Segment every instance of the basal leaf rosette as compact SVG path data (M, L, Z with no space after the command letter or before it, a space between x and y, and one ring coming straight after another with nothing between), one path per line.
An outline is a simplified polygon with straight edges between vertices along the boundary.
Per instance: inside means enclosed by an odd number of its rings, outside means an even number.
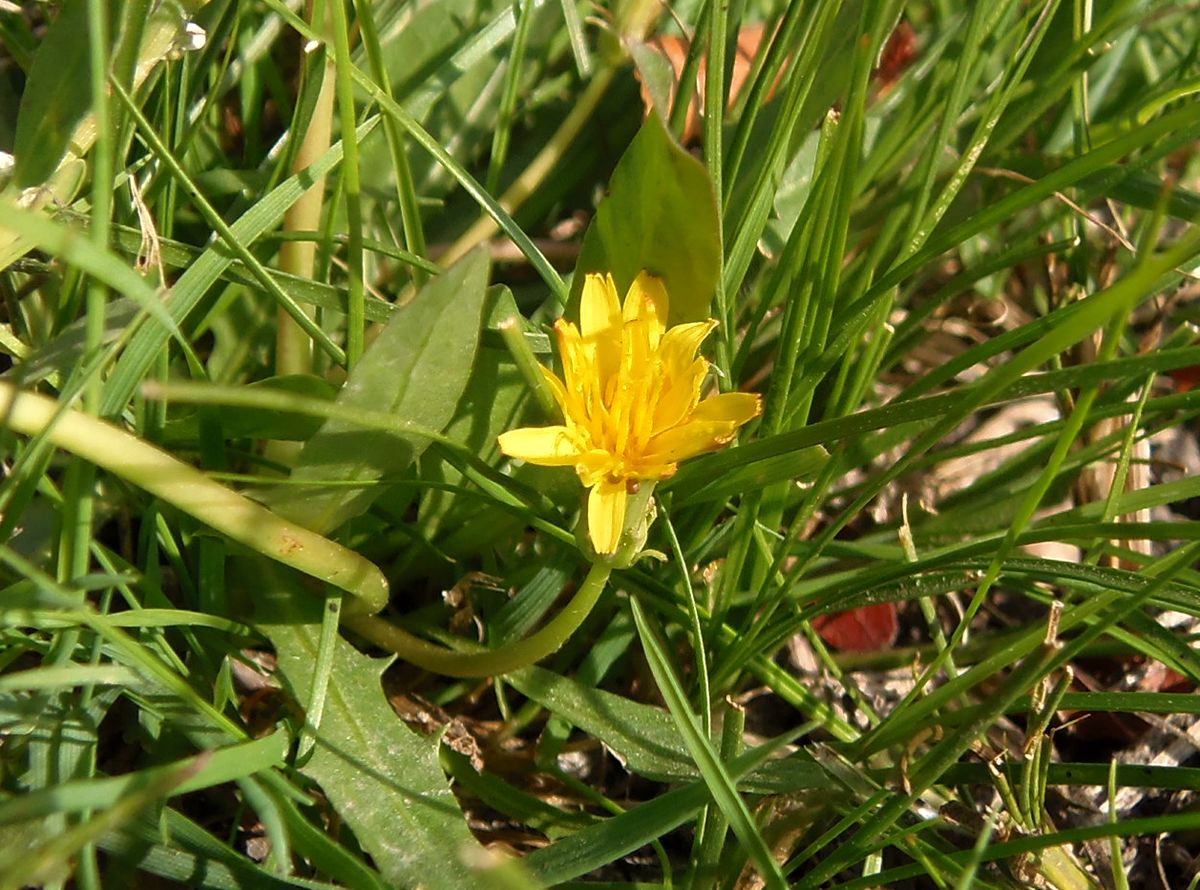
M540 368L563 414L564 424L511 430L498 437L504 454L537 465L573 467L588 491L586 521L591 545L600 558L631 557L640 549L653 516L650 498L654 483L673 474L681 460L718 448L732 440L738 428L761 413L761 400L757 394L734 392L700 398L710 366L697 350L717 325L713 319L667 327L668 295L660 279L644 271L634 280L622 304L610 274L587 274L580 298L580 326L560 318L555 327L564 373L561 380L551 369Z

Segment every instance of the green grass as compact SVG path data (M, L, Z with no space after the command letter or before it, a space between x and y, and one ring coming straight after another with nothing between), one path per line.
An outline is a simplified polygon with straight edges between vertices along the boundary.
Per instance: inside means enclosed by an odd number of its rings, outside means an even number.
M1153 843L1194 856L1199 780L1139 719L1191 721L1194 697L1137 679L1156 663L1200 684L1193 620L1200 617L1200 526L1186 515L1200 493L1199 468L1167 447L1197 441L1200 391L1174 384L1200 365L1194 290L1200 252L1200 22L1189 7L1155 0L677 4L488 3L64 0L0 14L0 146L16 159L0 197L0 415L0 886L100 886L523 887L1136 887L1154 871ZM729 448L693 459L660 483L644 559L595 561L577 527L583 489L572 471L510 462L495 441L511 428L557 422L537 364L554 365L553 320L577 316L584 272L612 272L622 290L645 268L668 283L674 323L714 317L712 389L761 392L765 408ZM839 652L813 626L822 616L881 603L897 610L901 637L874 652ZM679 37L683 87L647 33ZM688 100L707 108L693 143L680 148ZM764 23L766 37L742 59L737 38ZM1174 887L1194 880L1175 857L1166 868ZM643 123L642 84L663 106ZM1007 424L1020 405L1038 406L1035 419Z

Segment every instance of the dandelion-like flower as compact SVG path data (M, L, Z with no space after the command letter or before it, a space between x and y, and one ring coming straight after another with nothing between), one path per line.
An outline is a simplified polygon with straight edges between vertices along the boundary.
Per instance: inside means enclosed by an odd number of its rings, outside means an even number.
M699 398L710 364L696 352L717 324L713 319L665 328L669 297L660 279L643 271L630 287L622 307L611 275L587 274L581 297L579 327L560 318L555 327L565 378L543 367L542 371L562 412L565 424L508 431L499 437L499 446L506 455L539 465L573 466L588 491L587 524L593 547L602 556L616 553L627 525L627 504L642 482L670 477L676 470L678 462L729 443L738 428L759 414L762 406L758 395L734 392Z

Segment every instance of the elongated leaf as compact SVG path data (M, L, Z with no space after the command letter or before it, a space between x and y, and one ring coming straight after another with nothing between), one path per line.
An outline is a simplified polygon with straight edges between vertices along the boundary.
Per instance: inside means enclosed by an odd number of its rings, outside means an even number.
M116 805L121 798L135 789L187 770L194 770L174 791L180 793L208 787L249 775L282 762L286 753L287 739L285 733L277 732L262 739L231 745L203 755L126 775L68 782L47 789L9 798L0 805L0 824L19 822L51 814L106 808Z
M78 319L66 327L55 337L6 374L30 386L45 379L53 374L66 372L81 361L86 352L87 330L86 319ZM108 345L119 337L138 318L139 307L132 299L120 298L111 302L107 308L101 341L103 345Z
M429 283L407 307L397 312L351 373L337 400L340 405L387 411L425 428L440 430L450 421L468 381L478 345L488 272L488 254L477 250ZM393 435L331 419L306 443L289 484L272 490L266 498L271 507L308 528L329 531L366 510L383 489L371 483L384 476L394 476L407 468L429 444L423 437ZM363 482L363 488L320 485L327 481Z
M89 110L91 102L91 81L89 67L88 0L66 0L40 47L29 76L17 120L14 147L16 184L23 187L37 185L46 180L66 154L74 128Z
M1139 764L1117 764L1116 769L1116 780L1118 787L1160 788L1175 790L1200 791L1200 769L1192 767L1170 766ZM1049 763L1048 781L1052 784L1102 786L1107 784L1110 763ZM947 769L944 778L948 783L961 784L986 783L990 781L987 763L956 763Z
M1200 714L1200 697L1190 693L1115 692L1067 692L1060 703L1063 709L1121 713L1190 714ZM1013 713L1020 713L1028 709L1031 699L1014 702ZM1166 771L1168 775L1177 772L1173 767ZM1200 771L1188 769L1187 773ZM1137 767L1138 771L1149 767ZM1122 781L1119 774L1118 781Z
M810 479L816 475L829 456L824 448L818 445L753 460L733 467L724 473L714 473L709 461L698 461L683 468L676 477L671 478L664 486L676 491L681 501L689 503L704 501L723 500L743 492L760 489L774 483L785 481L802 481Z
M580 831L553 844L534 851L525 862L535 877L555 886L599 868L639 848L692 819L709 798L706 788L698 782L665 793L622 814Z
M672 790L610 819L584 829L547 847L535 851L523 861L534 875L552 886L580 876L644 845L689 820L705 804L711 800L706 786L701 782L695 782ZM767 755L766 745L742 754L729 764L730 775L740 776L760 764Z
M222 432L226 438L247 438L304 441L315 435L321 424L318 418L286 411L276 411L229 406L221 409L220 418ZM286 375L249 383L246 388L261 388L277 390L291 394L330 401L336 396L337 388L322 378L309 375ZM164 431L166 441L178 441L198 438L200 423L198 414L191 414L175 422L168 423Z
M338 636L332 642L332 664L320 725L315 728L315 751L302 771L319 783L340 816L351 829L390 886L474 887L473 876L463 857L479 847L469 830L438 762L438 739L421 737L401 723L383 692L380 677L390 661L363 656ZM257 588L255 608L265 619L261 626L276 648L279 672L297 700L308 705L313 667L319 657L321 602L288 581L264 562L247 569Z
M983 861L1011 860L1054 847L1108 837L1163 836L1177 836L1194 831L1200 824L1200 817L1190 812L1161 816L1123 819L1117 823L1106 823L1029 836L990 845L979 857ZM839 890L871 890L878 887L902 886L902 882L915 877L923 877L929 873L924 863L891 868L838 884ZM971 862L979 851L963 850L945 855L945 861L952 863ZM1055 769L1059 764L1049 764L1050 775L1062 774Z
M630 770L649 777L663 779L697 775L668 714L661 710L602 690L586 687L570 678L536 667L529 667L505 676L505 680L522 693L605 743Z
M676 144L657 115L650 114L614 171L608 195L600 204L585 238L571 289L568 313L576 315L585 272L611 272L621 295L643 269L663 277L670 297L669 325L706 319L722 263L716 200L712 184L702 164Z
M635 597L631 602L633 614L647 659L658 688L667 704L676 727L696 764L711 795L744 849L759 871L766 887L786 889L787 884L779 865L773 856L752 813L738 792L734 775L713 748L695 716L673 668L657 621L646 614Z
M48 217L38 211L26 209L15 202L3 201L0 205L0 217L4 221L0 231L15 235L27 246L36 246L55 256L61 261L73 265L103 281L115 290L126 294L159 323L165 340L167 336L181 337L180 331L168 309L163 305L160 293L118 257L79 235L73 228Z
M123 826L120 831L111 831L100 837L98 845L115 858L136 864L140 870L165 877L173 883L219 890L240 890L251 887L273 890L292 887L321 888L329 885L295 877L278 875L238 854L178 812L168 808L155 818L142 816ZM360 880L345 886L367 889L379 885ZM169 845L163 841L164 836L170 839Z
M694 779L700 774L670 715L663 710L594 688L538 667L530 667L507 675L505 680L525 695L603 742L632 772L664 780ZM833 787L832 781L821 767L805 757L769 761L740 781L741 790L757 793L786 793L804 789Z
M132 789L111 807L65 830L54 831L47 841L34 850L24 844L6 844L0 856L0 885L7 887L42 886L46 883L58 883L64 878L59 873L62 865L78 856L83 849L99 840L104 834L136 819L139 812L152 806L175 790L194 767L185 767L168 774L156 774L151 782Z
M497 436L516 425L529 389L506 349L488 347L485 341L480 346L473 371L459 401L457 413L445 428L445 434L485 461L492 461L498 453ZM424 533L432 537L441 529L459 529L485 512L492 512L476 498L459 499L453 492L435 489L424 493L420 509L421 525ZM433 453L422 458L421 478L448 485L458 485L462 479L462 473ZM518 316L508 288L490 288L485 314L489 319ZM501 519L487 526L502 534L508 524Z

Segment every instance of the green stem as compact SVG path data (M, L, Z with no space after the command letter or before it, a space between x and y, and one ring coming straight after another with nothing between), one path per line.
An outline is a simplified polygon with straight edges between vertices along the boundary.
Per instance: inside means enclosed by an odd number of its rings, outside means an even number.
M595 563L571 601L544 627L522 641L490 651L457 652L416 637L373 615L388 603L388 584L378 568L360 555L309 530L286 521L273 512L218 483L164 451L107 422L63 406L47 396L19 391L9 383L0 382L0 413L5 427L25 436L45 436L50 443L123 478L249 548L356 596L343 611L343 623L369 640L426 669L449 676L490 676L509 672L534 663L559 649L591 612L604 589L613 567Z
M335 93L334 82L334 64L326 52L319 63L306 65L307 58L300 59L306 79L297 102L297 115L292 124L293 138L300 139L291 166L291 173L295 174L308 168L329 149L331 140ZM312 373L312 343L305 331L284 308L279 307L277 323L275 371L279 375ZM326 179L319 177L284 213L283 233L320 229ZM285 240L279 251L279 266L283 272L312 279L316 266L317 241L297 241ZM317 96L308 121L301 121L301 110L305 105L303 91L317 89ZM310 18L316 27L318 14L325 20L324 11L309 8ZM328 37L328 27L323 31Z
M335 79L338 109L344 153L342 168L342 180L345 199L349 239L346 259L348 272L347 302L348 306L346 345L347 369L351 369L361 357L364 347L364 336L363 225L361 203L361 188L353 86L350 73L351 63L349 40L349 22L344 0L331 0L330 6L335 58Z
M418 666L443 675L455 677L480 677L504 674L532 664L558 650L582 623L595 606L611 572L611 567L595 562L591 567L585 579L568 604L545 626L525 639L490 651L457 652L417 637L376 616L345 613L342 623L368 640Z
M107 250L111 232L113 173L114 164L106 86L108 44L109 40L106 11L98 0L89 0L88 15L90 75L92 79L92 109L98 136L93 153L92 213L90 224L91 240L102 250ZM87 286L86 353L89 358L99 353L104 338L107 291L101 280L90 280ZM102 393L102 377L95 373L88 382L84 394L85 405L92 414L99 411Z
M387 116L382 119L396 178L397 203L399 207L406 249L420 258L426 255L426 242L410 164L405 148L405 135L394 118ZM361 41L374 79L387 97L394 98L390 78L383 58L370 0L356 0L356 18L359 25ZM426 281L427 273L438 274L438 268L417 267L410 270L414 284L419 287Z
M561 418L561 411L546 380L541 371L537 360L526 339L524 329L514 306L513 313L499 323L497 328L515 364L545 415L552 418Z
M724 244L724 210L722 176L722 149L724 114L727 104L725 85L725 58L728 5L722 0L713 0L710 4L707 65L704 102L704 160L712 181L718 205L717 222L718 243ZM730 375L732 347L731 339L736 328L729 310L723 276L717 275L713 298L715 311L720 323L716 348L716 364L721 374L720 379L725 386L734 385Z
M508 155L511 133L515 122L521 84L522 65L524 60L528 38L534 16L534 5L528 0L521 5L513 4L517 17L517 25L513 43L508 59L503 90L484 188L493 193L498 189L503 168Z
M379 612L388 601L388 584L378 568L359 554L309 530L286 521L273 512L218 483L164 451L111 424L65 406L43 395L19 391L9 383L0 382L0 415L6 427L24 435L45 436L50 443L127 480L249 548L355 595L363 609Z

